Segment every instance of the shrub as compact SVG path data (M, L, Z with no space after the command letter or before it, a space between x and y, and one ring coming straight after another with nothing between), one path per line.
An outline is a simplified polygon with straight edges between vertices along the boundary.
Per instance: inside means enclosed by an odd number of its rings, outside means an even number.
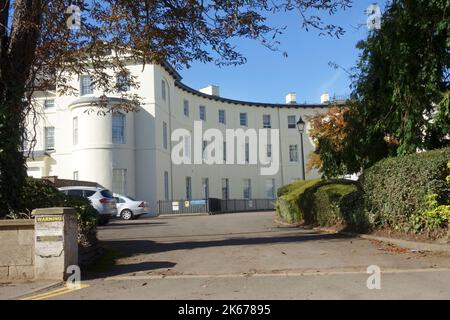
M91 247L97 243L97 229L96 229L98 218L98 213L91 204L89 200L78 196L64 196L64 201L62 205L65 207L70 207L74 208L77 212L78 228L78 242L80 246L85 247Z
M51 182L47 180L36 179L28 177L26 181L21 197L21 207L19 211L27 214L31 215L31 211L37 208L41 208L54 207L60 206L64 201L64 195L55 188Z
M419 233L425 231L430 235L441 230L448 228L450 221L450 205L440 205L437 200L437 194L431 194L426 196L423 204L423 208L418 212L413 213L408 220L408 225L411 231L415 233Z
M369 227L368 219L364 214L361 192L356 182L348 180L312 180L298 182L284 187L283 191L287 192L277 200L277 210L280 217L284 220L290 223L297 223L303 221L307 224L323 226L329 226L340 224L350 230L357 231L366 231Z
M443 204L439 203L437 194L427 194L423 202L423 206L419 212L412 214L409 218L409 223L411 227L413 232L418 233L425 231L431 236L436 233L439 237L439 231L444 230L449 228L450 222L450 204ZM450 185L450 174L446 178L446 182ZM446 165L450 170L450 162Z
M305 223L313 225L324 226L329 226L340 225L348 230L361 232L369 229L369 223L367 218L364 213L362 197L361 193L356 182L344 180L329 180L318 184L306 191L300 201L300 205L305 215Z
M309 188L320 182L322 180L309 180L305 181L298 181L291 184L283 187L278 190L279 197L276 203L276 209L279 216L285 221L289 223L299 223L304 219L304 215L299 205L299 200L302 194Z
M288 194L289 193L293 190L305 183L305 181L296 181L290 184L280 187L277 191L277 196L278 198Z
M390 158L381 161L365 171L360 179L361 184L364 191L364 206L376 228L388 228L404 232L420 232L424 225L417 221L427 215L432 216L431 212L424 210L424 201L429 195L433 195L435 204L450 204L450 185L445 179L450 173L450 168L446 167L450 159L450 148L446 148L428 152L400 157ZM419 214L422 212L429 212L424 215Z
M21 201L21 208L20 212L30 216L32 211L33 210L38 208L59 207L73 207L77 211L78 229L78 236L79 244L84 247L93 245L97 242L96 231L97 219L98 213L92 206L89 200L81 197L73 196L67 196L57 190L49 181L31 178L27 178ZM17 213L13 217L19 217Z

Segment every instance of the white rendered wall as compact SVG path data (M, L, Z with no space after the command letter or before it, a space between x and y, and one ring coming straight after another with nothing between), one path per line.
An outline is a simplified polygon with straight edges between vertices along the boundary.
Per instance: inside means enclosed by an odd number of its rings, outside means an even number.
M300 115L306 121L308 116L321 112L326 112L326 108L312 108L300 105L293 105L278 107L251 106L209 99L195 95L182 89L176 85L175 80L163 67L152 65L144 66L131 64L127 67L141 87L131 90L142 98L138 112L126 113L125 144L117 145L112 144L112 118L110 113L99 115L95 112L87 113L90 106L82 103L79 96L59 96L55 98L55 108L42 110L37 128L37 143L35 150L44 150L44 126L55 126L55 150L46 161L29 161L30 173L35 176L40 169L43 175L55 175L61 178L72 179L74 170L78 172L80 180L94 181L108 188L112 188L112 169L127 169L127 194L142 200L146 200L155 208L158 200L163 200L165 195L164 184L164 172L169 172L169 199L185 199L186 177L191 177L192 185L192 199L203 198L202 178L209 178L209 191L210 197L222 198L222 178L229 178L229 198L243 199L243 187L244 179L252 179L252 198L266 198L266 180L275 178L275 189L296 179L300 179L302 166L300 148L300 137L297 129L288 129L288 116L295 115L297 120ZM199 105L206 106L206 120L203 124L203 132L210 128L217 128L225 134L225 129L248 128L263 129L263 115L270 114L272 129L280 129L280 169L274 176L260 176L260 165L172 165L171 158L171 132L179 127L193 132L194 121L199 120ZM289 163L289 145L297 144L299 149L299 162ZM78 145L73 145L73 117L78 117ZM314 149L309 138L304 137L305 161ZM241 127L239 121L239 112L247 112L248 127ZM168 129L168 149L163 147L163 125L165 121ZM219 109L226 110L226 125L219 124L218 113ZM184 116L183 107L185 99L189 101L189 117ZM166 85L166 99L162 99L161 84L163 80ZM307 179L318 178L318 173L314 171L306 175ZM75 87L79 87L79 79L75 77L71 83ZM98 97L103 94L95 89L93 95L84 97ZM36 99L42 104L46 97L37 94Z
M302 171L302 163L300 147L300 136L297 129L288 129L288 116L294 115L298 121L300 115L306 122L308 117L326 110L321 108L306 108L300 105L279 108L239 105L204 98L185 91L176 86L174 81L163 68L155 67L156 108L157 120L156 135L157 171L158 175L157 190L157 199L164 199L164 172L168 172L170 177L169 193L173 199L184 199L186 194L186 177L191 177L192 193L192 198L198 199L203 197L202 178L209 178L209 191L210 197L222 198L222 178L228 178L230 186L229 197L239 199L243 197L243 179L252 179L252 198L266 198L266 180L275 178L275 189L295 180L301 179ZM250 128L263 129L263 114L271 115L272 129L280 129L280 168L277 174L273 176L260 176L260 165L205 165L171 165L170 158L170 146L167 151L163 148L162 129L163 121L173 130L182 128L193 132L193 123L200 120L199 115L199 105L204 105L206 109L206 120L203 124L203 132L211 127L221 130L225 137L225 130L240 128L245 130ZM299 162L289 163L289 145L298 145L299 155ZM314 149L310 139L304 134L304 146L305 162L307 162L308 156ZM161 96L161 83L163 79L168 82L167 98L165 102ZM242 111L247 113L248 127L241 127L239 121L239 115ZM226 116L226 125L219 123L218 114L219 109L225 110ZM189 118L184 115L183 106L185 99L189 101ZM316 170L305 174L307 179L320 177Z

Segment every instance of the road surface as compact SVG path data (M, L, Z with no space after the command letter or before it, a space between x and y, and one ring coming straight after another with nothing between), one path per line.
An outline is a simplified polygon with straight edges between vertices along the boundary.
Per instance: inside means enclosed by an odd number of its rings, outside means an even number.
M450 299L450 254L435 254L405 250L377 242L333 234L323 234L312 230L276 225L274 212L258 212L211 216L168 216L130 221L116 221L99 229L99 237L106 248L120 256L114 265L102 272L83 273L83 290L54 290L37 297L44 299L355 299ZM368 290L367 283L369 266L377 266L381 269L380 289Z

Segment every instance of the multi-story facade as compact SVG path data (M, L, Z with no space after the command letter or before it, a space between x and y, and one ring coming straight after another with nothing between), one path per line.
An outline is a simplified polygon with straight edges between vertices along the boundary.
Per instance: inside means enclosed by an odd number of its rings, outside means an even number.
M158 200L220 198L240 199L247 198L274 198L279 187L302 177L302 164L300 136L295 124L301 116L307 122L307 117L326 110L328 104L325 100L320 104L308 105L295 103L295 95L287 95L287 104L255 103L221 98L217 87L211 86L199 91L190 88L181 82L181 76L171 66L128 64L127 68L139 84L139 88L129 88L142 98L138 112L120 112L101 114L87 112L102 94L92 87L88 75L73 79L72 86L80 88L79 95L58 95L54 92L41 92L34 95L39 107L39 120L35 128L37 144L27 162L29 175L34 177L51 176L67 179L94 181L115 192L126 194L149 202L154 206ZM180 128L193 132L195 121L201 121L204 130L215 128L225 133L226 129L279 129L279 168L274 175L260 175L260 164L174 164L171 160L172 149L178 142L171 142L171 133ZM310 139L305 135L304 140L305 159L314 148ZM107 97L111 107L120 102L120 95ZM306 179L318 177L318 172L306 172ZM276 152L269 145L266 153Z

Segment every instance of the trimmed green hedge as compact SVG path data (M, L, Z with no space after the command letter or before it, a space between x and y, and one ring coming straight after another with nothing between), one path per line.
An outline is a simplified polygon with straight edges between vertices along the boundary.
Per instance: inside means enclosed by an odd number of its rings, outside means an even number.
M308 184L309 183L309 179L308 181L299 180L287 185L280 187L277 192L277 196L280 197L281 197L288 194L289 193L298 188L301 188L304 184ZM313 180L317 182L321 180Z
M429 195L435 194L439 204L450 204L450 185L445 179L450 173L450 169L446 166L450 159L450 148L446 148L428 152L393 158L388 158L379 162L369 169L365 170L360 180L364 193L365 208L374 224L374 228L389 228L405 232L413 231L412 216L423 210L424 199Z
M281 219L289 223L298 223L304 220L304 214L300 206L299 200L303 194L308 188L312 187L320 182L322 180L308 180L306 181L299 181L283 187L278 190L279 197L276 203L276 208L277 212Z
M283 220L292 223L304 222L310 225L329 226L342 224L343 228L351 231L364 232L384 228L407 233L427 233L430 238L436 238L441 237L447 233L450 222L450 148L446 148L423 153L385 159L365 171L358 182L343 180L320 180L300 181L283 187L278 190L279 197L276 206L278 214Z
M278 198L276 207L279 216L285 221L291 223L296 223L305 222L306 224L322 226L329 226L340 224L346 228L356 231L365 231L370 227L366 216L361 208L363 207L361 193L356 182L347 180L310 180L297 182L283 187L278 193L283 195Z
M329 180L320 183L307 190L299 202L304 214L304 220L306 224L320 226L330 226L341 225L343 229L360 232L367 231L370 227L367 216L364 212L362 195L357 183L353 181L345 180Z

